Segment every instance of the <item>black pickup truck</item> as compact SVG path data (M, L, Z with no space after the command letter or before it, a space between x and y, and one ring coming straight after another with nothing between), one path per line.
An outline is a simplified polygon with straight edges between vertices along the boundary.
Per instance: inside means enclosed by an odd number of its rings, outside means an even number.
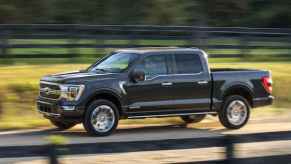
M193 123L201 121L207 114L218 115L220 121L226 128L233 129L240 128L246 124L249 118L251 108L268 105L272 104L273 99L272 92L272 81L270 72L261 70L233 69L209 69L207 55L203 50L192 48L149 48L147 49L128 49L115 51L94 63L88 69L74 72L51 75L43 77L40 82L40 94L37 100L38 110L57 127L61 129L68 129L79 123L83 123L84 127L88 133L99 136L105 136L111 134L116 128L120 119L174 116L179 116L187 123Z

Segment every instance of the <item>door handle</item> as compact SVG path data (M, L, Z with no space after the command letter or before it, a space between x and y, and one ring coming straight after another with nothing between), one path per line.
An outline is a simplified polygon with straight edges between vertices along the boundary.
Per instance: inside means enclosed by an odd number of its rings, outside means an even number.
M201 85L204 84L208 84L208 81L198 81L197 83Z
M171 82L164 82L160 84L163 86L170 86L174 84Z

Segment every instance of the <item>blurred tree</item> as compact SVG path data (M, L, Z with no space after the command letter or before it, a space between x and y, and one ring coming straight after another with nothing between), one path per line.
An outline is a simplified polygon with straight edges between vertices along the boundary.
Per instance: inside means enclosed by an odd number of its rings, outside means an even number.
M189 4L190 3L184 3L189 1L169 0L150 0L148 4L148 8L146 9L147 15L145 19L145 23L148 24L170 25L183 25L187 24L188 17L187 4ZM196 1L191 1L194 2Z
M147 10L151 4L150 0L146 1L142 0L134 0L136 1L128 0L121 0L123 1L117 0L107 0L108 3L106 7L107 17L107 24L132 24L130 25L139 24L144 24L145 19L147 14Z
M241 1L233 0L222 0L224 1L218 0L201 0L200 2L204 12L206 12L206 14L208 18L208 24L212 24L216 26L240 26L241 21L242 21L249 11L249 0L239 0Z
M1 23L39 23L48 22L47 18L47 13L45 13L49 10L47 9L48 5L45 0L29 0L25 1L21 0L9 0L11 1L0 0L0 19Z
M17 10L15 6L8 4L0 4L0 22L1 24L8 23L13 23L15 19L16 20L17 19L17 15L16 14Z
M95 1L89 0L85 0L81 1L83 2L79 7L82 9L81 13L82 13L80 17L79 16L80 22L90 24L89 22L92 22L92 24L107 24L108 16L108 7L109 2L106 0L99 0Z
M251 8L251 12L248 17L245 21L244 24L251 26L262 27L291 27L291 11L290 9L291 5L291 1L281 0L275 0L277 1L269 0L252 0L250 3Z
M82 1L78 0L53 0L53 9L54 11L53 18L56 23L69 24L78 23L80 19L82 12L81 14Z
M0 23L72 23L95 24L148 24L171 25L182 25L237 26L268 27L291 27L291 2L284 0L232 0L186 0L182 1L176 0L117 0L32 0L0 0Z

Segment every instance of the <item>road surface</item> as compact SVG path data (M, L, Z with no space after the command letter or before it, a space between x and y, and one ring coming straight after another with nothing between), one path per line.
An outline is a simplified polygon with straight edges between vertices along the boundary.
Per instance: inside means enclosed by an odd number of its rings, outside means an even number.
M54 129L44 129L34 130L16 131L0 132L0 146L36 145L48 144L47 137L53 135L60 135L66 137L69 143L93 143L116 142L143 141L153 141L171 139L204 138L208 138L222 136L226 134L247 134L264 132L287 131L291 131L291 121L287 119L261 119L259 120L251 120L249 124L240 130L227 130L217 123L217 120L207 120L201 123L193 125L147 125L125 126L119 126L117 130L113 135L105 137L94 137L88 136L81 126L78 126L68 131L58 131ZM162 156L168 155L180 162L186 162L182 161L189 158L182 158L183 160L177 160L182 156L189 151L193 154L194 153L205 152L211 154L219 154L221 159L221 149L213 148L207 148L202 151L202 149L194 150L167 151L167 153L156 152L154 157L151 155L146 155L147 157L151 157L156 160L159 156L163 160ZM262 144L275 146L278 150L276 154L286 154L286 152L291 152L291 141L286 141L282 142L278 141L274 142L258 143L260 148ZM111 159L121 159L125 158L125 160L131 157L130 155L123 154L124 158L122 155L111 155L98 156L98 159L103 159L108 162ZM240 145L241 148L253 154L259 146L253 143L249 144ZM26 158L24 159L1 159L0 163L13 163L23 161L32 160L36 158ZM77 163L82 159L86 162L87 157L81 156L77 158L71 157L67 160L71 159ZM270 150L274 150L274 148L268 148L266 147L260 150L261 154L270 154ZM137 152L137 154L133 153L132 157L140 158L144 157L146 152ZM96 156L89 156L91 160L95 161ZM193 160L193 156L189 160ZM151 162L146 160L143 162ZM214 155L213 157L220 158ZM201 157L208 157L205 155ZM196 159L200 159L197 156ZM169 159L165 157L164 159ZM73 162L71 161L67 163Z

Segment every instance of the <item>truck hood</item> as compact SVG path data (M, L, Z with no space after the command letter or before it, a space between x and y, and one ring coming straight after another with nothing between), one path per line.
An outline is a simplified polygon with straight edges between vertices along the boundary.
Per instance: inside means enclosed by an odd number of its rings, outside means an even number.
M50 75L44 76L45 77L41 78L41 81L51 82L58 83L83 83L85 82L99 80L114 79L119 74L113 73L103 73L87 72L76 71L72 72L69 72L57 74Z

